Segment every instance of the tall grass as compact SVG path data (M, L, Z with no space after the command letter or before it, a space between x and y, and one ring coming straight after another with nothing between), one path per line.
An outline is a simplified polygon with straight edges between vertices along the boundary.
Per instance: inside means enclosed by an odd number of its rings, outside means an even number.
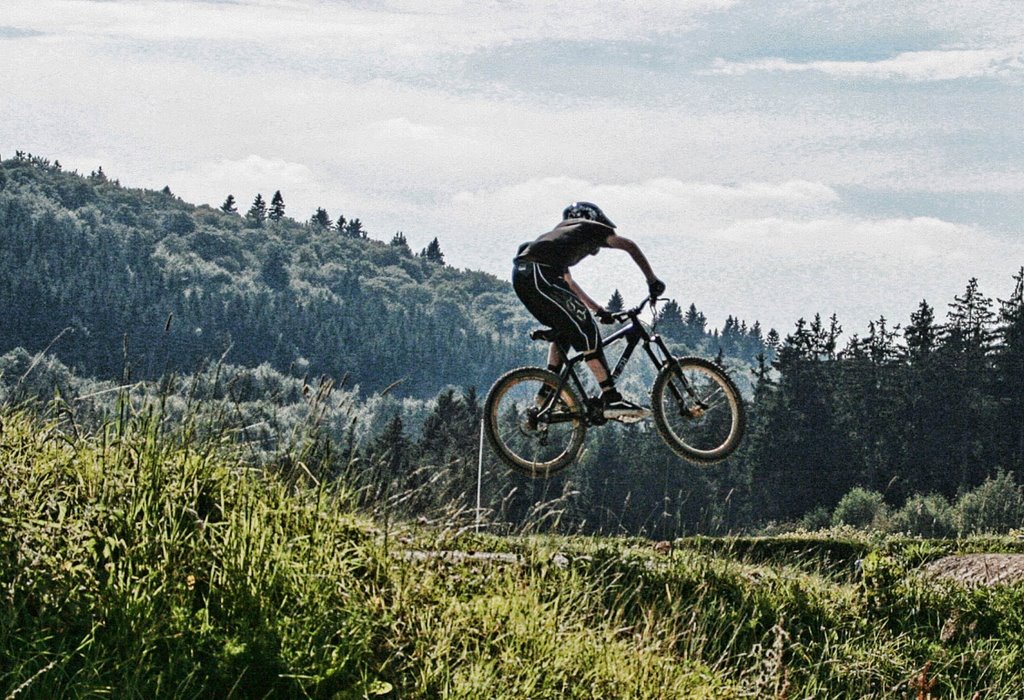
M157 410L128 411L96 432L76 431L63 411L50 420L11 410L0 413L0 697L39 697L596 698L931 698L1018 698L1024 685L1024 592L1018 587L967 590L916 575L915 567L940 550L927 544L897 546L881 538L830 544L822 557L780 540L762 560L738 545L703 540L695 547L654 548L644 540L475 534L465 527L467 513L454 507L448 527L375 520L357 508L364 499L324 472L328 450L310 434L293 442L294 451L256 468L232 436L219 435L212 425L168 425ZM501 558L442 556L449 551L507 553ZM859 571L835 561L846 551L864 559Z
M196 444L188 431L163 432L155 416L110 425L96 436L71 438L55 423L43 423L24 414L4 415L0 451L4 465L0 478L0 580L6 600L0 614L0 657L8 660L0 674L0 687L20 696L59 697L110 695L117 697L239 696L328 694L370 683L372 624L365 599L377 565L368 549L369 528L339 508L340 497L322 487L297 489L271 473L252 470L215 446Z

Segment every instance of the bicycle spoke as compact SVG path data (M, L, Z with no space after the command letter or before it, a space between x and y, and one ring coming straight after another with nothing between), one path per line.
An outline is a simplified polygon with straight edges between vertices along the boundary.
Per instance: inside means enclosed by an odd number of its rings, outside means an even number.
M721 369L709 362L693 358L686 358L660 376L654 391L654 405L656 424L663 439L682 456L698 462L710 463L721 459L735 448L741 436L743 428L741 400L735 387Z
M565 389L556 398L557 380L553 374L541 370L523 369L520 374L496 385L488 397L489 433L501 456L516 468L533 476L543 476L554 472L571 462L580 448L585 428L578 401Z

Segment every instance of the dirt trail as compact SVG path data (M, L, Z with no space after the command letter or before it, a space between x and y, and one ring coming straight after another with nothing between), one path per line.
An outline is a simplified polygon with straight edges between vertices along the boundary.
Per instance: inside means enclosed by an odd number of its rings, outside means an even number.
M967 585L992 585L1013 584L1024 580L1024 554L968 554L964 555L950 555L929 563L922 568L929 575Z

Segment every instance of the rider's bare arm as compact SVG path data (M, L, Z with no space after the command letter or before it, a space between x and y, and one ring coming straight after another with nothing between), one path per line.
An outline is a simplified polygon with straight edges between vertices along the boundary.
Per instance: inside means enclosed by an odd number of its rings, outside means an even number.
M597 303L585 293L581 287L577 284L567 270L563 277L569 287L573 292L584 304L587 308L593 312L604 309Z
M638 246L631 240L613 233L607 238L607 247L623 250L629 254L645 276L648 283L654 282L658 279L645 256Z

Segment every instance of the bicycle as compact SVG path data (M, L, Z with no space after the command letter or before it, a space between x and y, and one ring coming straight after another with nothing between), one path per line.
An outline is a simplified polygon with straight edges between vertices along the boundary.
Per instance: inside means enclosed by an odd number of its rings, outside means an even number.
M646 299L638 306L612 315L616 322L625 324L602 339L605 348L622 340L627 343L610 375L617 380L640 343L657 371L651 391L651 412L658 435L678 456L702 465L718 463L733 453L740 443L746 427L741 393L721 366L700 357L674 357L660 336L653 332L657 322L656 299ZM531 339L557 343L566 360L558 372L538 367L520 367L501 376L489 390L484 407L486 437L500 458L514 469L530 477L550 477L572 464L582 449L587 429L605 424L600 398L590 396L575 370L584 354L569 355L569 349L550 327L531 332ZM649 329L640 319L640 313L649 304L653 317Z

